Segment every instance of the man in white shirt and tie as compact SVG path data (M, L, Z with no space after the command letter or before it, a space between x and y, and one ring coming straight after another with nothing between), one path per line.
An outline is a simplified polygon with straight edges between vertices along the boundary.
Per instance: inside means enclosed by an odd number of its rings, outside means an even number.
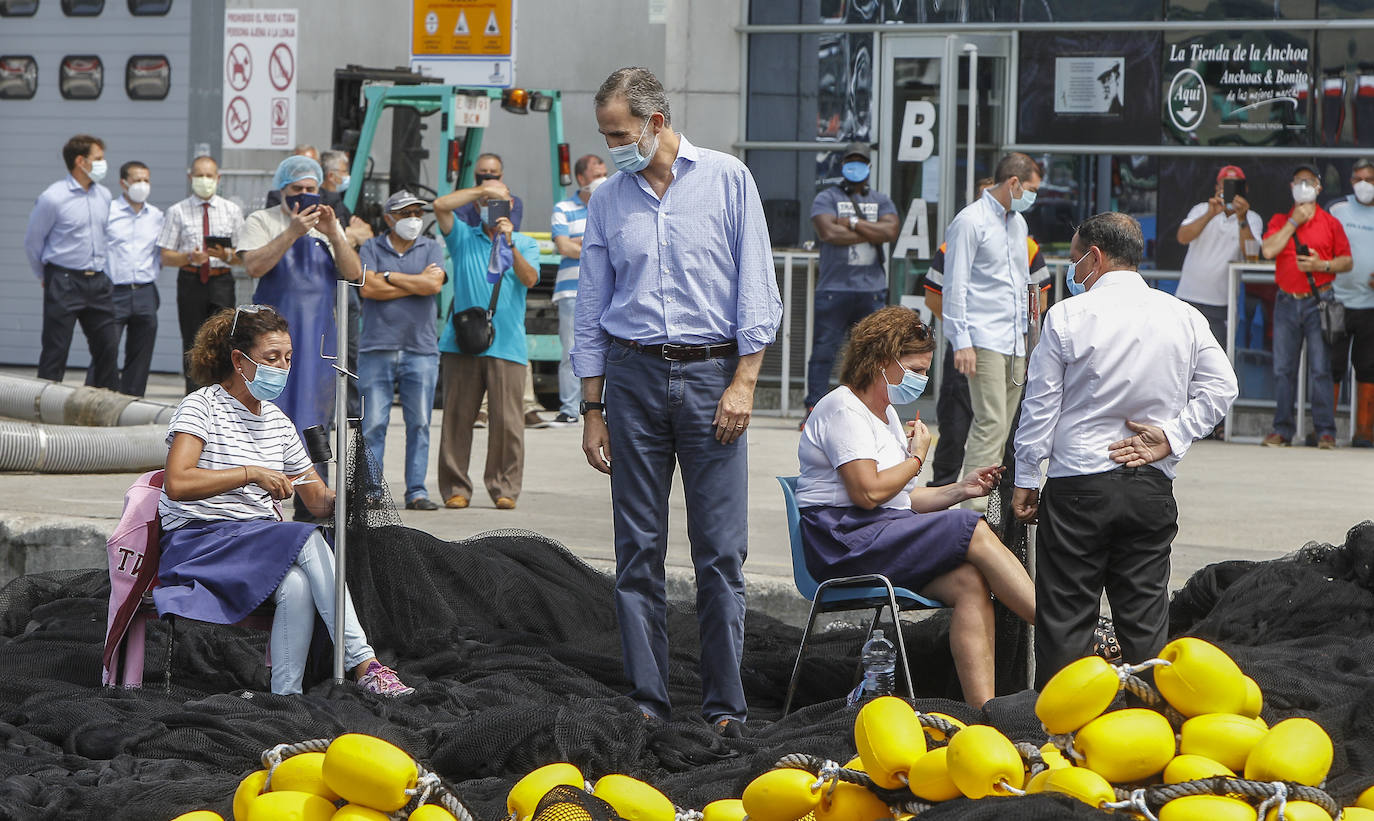
M1011 153L1003 157L996 166L993 186L959 212L946 231L943 307L944 334L954 351L955 369L968 377L973 417L966 444L962 476L980 467L1001 463L1003 451L1020 399L1025 376L1025 338L1029 320L1028 291L1030 280L1027 225L1021 213L1031 208L1042 179L1036 162L1024 153ZM987 498L967 501L969 507L984 511Z
M1149 287L1136 270L1145 247L1139 223L1125 214L1103 213L1084 221L1072 239L1067 277L1071 295L1048 311L1038 345L1032 354L1016 447L1014 513L1023 521L1040 520L1036 568L1036 679L1039 686L1068 663L1091 653L1102 591L1107 593L1125 662L1137 663L1154 657L1167 641L1170 547L1177 530L1177 508L1171 487L1178 463L1194 441L1206 436L1224 416L1238 393L1236 375L1202 314L1176 297ZM1042 509L1040 499L1041 460L1049 459Z

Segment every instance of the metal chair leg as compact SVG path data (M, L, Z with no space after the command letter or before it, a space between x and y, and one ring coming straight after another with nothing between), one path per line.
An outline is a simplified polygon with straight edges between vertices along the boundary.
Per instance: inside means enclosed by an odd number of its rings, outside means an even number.
M164 675L164 692L170 694L171 686L174 642L175 632L175 616L168 614L166 618L168 624L167 641Z
M894 590L891 584L887 581L886 586L889 601L888 606L892 615L897 649L902 671L908 687L908 696L913 700L915 699L914 686L910 670L900 618L900 610L897 604Z
M805 650L812 631L817 612L817 604L820 597L818 594L812 603L794 667L789 683L783 708L783 716L788 715L799 676L800 668Z

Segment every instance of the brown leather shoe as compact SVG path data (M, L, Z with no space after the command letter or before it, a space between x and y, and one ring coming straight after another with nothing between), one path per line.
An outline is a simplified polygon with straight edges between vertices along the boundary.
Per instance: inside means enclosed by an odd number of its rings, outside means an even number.
M1265 437L1261 444L1265 447L1287 447L1291 444L1288 439L1276 433L1272 433Z
M468 507L470 503L469 498L461 495L454 495L445 500L445 507L451 509L463 509Z
M507 497L498 497L495 501L495 507L499 510L511 510L516 508L516 502L514 499Z

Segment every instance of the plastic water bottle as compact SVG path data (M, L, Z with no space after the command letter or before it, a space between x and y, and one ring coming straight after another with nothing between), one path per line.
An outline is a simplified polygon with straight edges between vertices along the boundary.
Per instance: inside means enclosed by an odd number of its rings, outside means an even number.
M894 688L896 652L893 644L885 638L882 629L875 629L863 646L861 653L861 660L863 668L863 678L847 698L847 704L851 706L873 698L892 694Z

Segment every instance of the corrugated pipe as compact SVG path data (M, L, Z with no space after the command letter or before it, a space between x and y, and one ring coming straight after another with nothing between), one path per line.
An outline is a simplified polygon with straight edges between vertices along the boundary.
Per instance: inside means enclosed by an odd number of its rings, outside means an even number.
M0 374L0 417L62 425L102 427L148 425L162 425L164 432L175 410L174 406L132 397L104 389L69 385L34 378Z
M0 470L52 473L94 473L139 472L164 466L167 454L166 440L167 426L155 424L108 428L50 425L0 420Z

